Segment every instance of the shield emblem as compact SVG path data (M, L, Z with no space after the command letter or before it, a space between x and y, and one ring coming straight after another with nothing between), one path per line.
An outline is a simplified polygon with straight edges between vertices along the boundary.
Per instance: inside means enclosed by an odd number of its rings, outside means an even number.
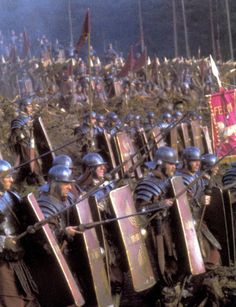
M146 246L144 239L141 233L140 220L140 216L136 216L125 219L117 220L117 224L125 255L130 273L131 273L132 283L135 291L140 292L148 289L154 286L156 282ZM131 214L134 214L136 211L132 196L132 192L128 184L124 186L111 191L109 195L113 212L116 218Z
M34 279L39 289L39 300L41 305L46 307L57 306L66 306L74 304L77 306L83 306L85 302L78 286L73 276L57 242L48 224L46 224L37 232L29 237L30 241L30 251L26 259L26 262L30 267ZM29 218L31 224L44 220L44 216L33 194L31 192L26 198L26 203L24 207L26 214ZM39 241L47 245L47 249L49 249L49 253L45 251L42 244L35 244ZM52 280L52 275L53 277L53 283Z
M177 219L177 227L178 231L176 232L178 243L176 246L178 250L178 259L182 265L182 270L187 272L188 274L197 275L205 272L205 268L200 248L190 207L188 201L186 191L184 194L185 188L182 177L176 176L171 179L171 183L174 195L179 195L175 202L176 204L172 208Z
M37 148L39 155L44 155L42 154L48 153L48 154L40 158L42 162L42 171L45 176L52 165L53 159L55 155L52 151L52 146L48 136L44 125L41 117L39 117L34 120L34 132L35 140Z

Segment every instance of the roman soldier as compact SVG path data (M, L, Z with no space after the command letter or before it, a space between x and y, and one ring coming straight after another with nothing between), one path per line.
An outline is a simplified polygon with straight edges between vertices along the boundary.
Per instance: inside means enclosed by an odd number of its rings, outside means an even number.
M0 160L0 285L0 305L3 306L13 307L18 306L31 306L33 307L40 306L36 298L38 291L37 287L23 259L25 251L20 241L14 239L24 230L20 221L21 209L23 205L21 197L17 193L12 191L13 178L12 175L12 166L6 160Z

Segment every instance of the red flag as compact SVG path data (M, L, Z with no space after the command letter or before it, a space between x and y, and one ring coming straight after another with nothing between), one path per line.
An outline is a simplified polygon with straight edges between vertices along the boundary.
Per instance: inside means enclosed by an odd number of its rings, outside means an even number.
M134 70L133 69L135 65L135 61L133 51L133 46L131 46L130 51L129 53L126 61L125 64L121 70L118 74L117 77L125 77L129 74L127 73Z
M224 156L230 149L236 147L236 105L235 107L236 90L227 90L221 89L219 93L212 94L209 100L209 103L211 112L211 116L212 132L214 152L220 157ZM236 160L236 148L230 155L223 161L232 162Z
M29 53L30 49L30 44L28 35L25 30L23 33L23 53L25 58Z
M135 72L139 71L142 67L144 67L146 63L146 47L138 59L137 58L134 66L133 69L134 73Z
M82 29L82 32L80 37L77 43L76 44L75 48L76 48L78 52L82 46L83 46L86 41L91 30L90 19L90 10L88 9L85 17Z

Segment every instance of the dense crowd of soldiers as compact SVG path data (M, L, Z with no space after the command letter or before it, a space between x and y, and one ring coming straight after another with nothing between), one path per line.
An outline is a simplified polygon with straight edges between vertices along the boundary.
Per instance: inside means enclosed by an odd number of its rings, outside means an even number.
M0 253L0 306L127 306L131 304L139 306L229 306L235 305L235 250L233 201L234 165L225 172L222 183L219 174L219 160L212 152L210 138L199 114L194 111L188 112L184 110L166 111L158 119L153 111L147 111L146 117L130 113L121 119L116 112L110 112L105 116L92 111L85 114L82 123L74 129L74 140L78 149L79 163L75 163L68 154L55 155L41 117L34 114L35 97L27 97L19 101L20 111L16 118L12 120L9 135L9 143L16 160L14 167L4 159L0 159L0 212L1 216ZM24 192L26 186L35 186L38 190L22 197L15 191Z
M67 53L57 40L54 48L45 35L38 40L39 52L26 56L24 33L17 35L13 30L8 40L0 32L0 91L2 106L6 102L15 111L9 129L8 146L1 146L0 178L0 306L42 306L46 307L83 306L232 306L236 305L234 208L235 198L234 178L235 168L234 163L221 175L222 170L218 158L214 155L208 129L205 125L207 107L204 95L214 92L216 85L207 59L177 59L160 61L156 57L135 71L128 71L120 77L125 61L110 45L101 61L91 45L90 52L91 72L88 63L72 51ZM52 116L58 111L62 113L74 135L73 140L56 149L51 147L56 134L48 134L40 114ZM223 63L220 67L226 81L233 77L232 63ZM72 157L68 153L72 143L77 147ZM76 115L76 125L70 122L72 115ZM28 187L32 187L33 193L28 193Z

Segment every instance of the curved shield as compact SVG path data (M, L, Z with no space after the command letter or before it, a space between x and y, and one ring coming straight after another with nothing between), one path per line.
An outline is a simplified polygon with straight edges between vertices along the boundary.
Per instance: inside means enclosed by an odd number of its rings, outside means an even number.
M144 239L141 233L140 221L138 216L133 216L135 217L131 217L117 221L119 231L122 241L128 265L131 275L133 285L135 292L140 292L148 289L154 286L156 282L146 246ZM112 207L115 217L120 217L131 214L135 213L136 211L132 196L132 193L129 184L111 191L109 195Z
M191 135L193 142L193 146L198 147L201 151L202 154L205 153L203 144L202 135L202 131L199 120L192 120L190 124Z
M175 196L179 195L176 200L173 209L177 218L177 226L178 232L176 232L178 243L176 246L178 250L178 258L183 265L182 270L193 275L197 275L205 272L205 268L199 244L195 228L194 222L191 211L188 201L187 197L185 190L182 177L176 176L171 179L172 188Z
M81 252L81 236L82 238L84 249L86 250L87 266L90 272L92 283L88 283L90 287L85 294L89 296L88 301L91 301L91 296L95 295L97 304L97 306L112 306L112 300L111 291L106 270L104 261L104 257L102 254L98 238L96 232L95 228L85 230L79 237L75 238L74 246L77 246L77 250ZM88 199L85 199L77 204L73 214L76 224L85 224L93 222L93 220ZM81 266L81 263L78 263L78 266Z
M184 148L191 146L192 146L191 138L190 137L189 132L189 128L187 123L181 123L180 126L180 133L184 146Z
M41 117L39 117L34 120L34 133L37 150L40 156L41 155L47 153L49 153L41 158L42 164L42 170L43 174L47 174L49 169L52 165L53 159L55 155L52 151L52 146L48 136L44 125Z
M118 132L113 138L115 146L116 157L118 161L117 165L118 164L120 164L124 163L122 167L122 175L123 175L127 172L133 167L134 169L133 173L135 174L136 178L140 179L143 176L142 173L140 166L138 166L134 167L134 166L138 161L138 156L134 154L137 152L131 139L126 132Z
M224 203L223 194L221 189L217 187L213 187L212 190L211 202L209 206L206 206L205 216L204 219L209 229L215 237L220 244L222 248L220 252L221 254L222 264L226 266L230 266L230 250L228 232L228 228L226 216L226 209Z
M117 166L111 143L111 138L110 134L105 131L102 133L97 135L96 137L96 141L99 152L101 153L104 158L108 163L111 168L111 169L115 169ZM116 180L117 179L119 179L119 176L117 172L115 175ZM109 168L108 171L109 173Z
M208 127L206 126L202 126L202 135L203 141L204 151L205 153L209 153L213 154L212 142L210 137Z
M149 144L147 136L143 128L142 128L138 130L136 136L136 141L137 147L138 147L140 151L142 156L145 154L147 155L147 157L146 161L152 161L153 159L153 154Z
M233 208L236 204L234 193L233 191L228 190L224 192L224 198L225 214L227 227L228 233L229 249L230 261L233 266L235 266L236 264L236 255L235 236L235 227L236 223L233 211Z
M31 269L33 277L39 288L39 299L41 306L47 307L58 306L66 306L74 304L76 306L83 306L85 302L78 286L59 247L55 238L48 224L45 224L42 228L29 238L30 240L29 244L30 250L26 259L26 262ZM32 224L44 220L44 216L33 194L32 193L27 196L24 208L29 219ZM48 252L43 247L46 243ZM36 244L36 242L41 242L41 244Z
M150 139L153 141L156 147L157 150L158 148L166 145L166 144L163 138L161 131L159 127L156 127L152 128L149 132Z

